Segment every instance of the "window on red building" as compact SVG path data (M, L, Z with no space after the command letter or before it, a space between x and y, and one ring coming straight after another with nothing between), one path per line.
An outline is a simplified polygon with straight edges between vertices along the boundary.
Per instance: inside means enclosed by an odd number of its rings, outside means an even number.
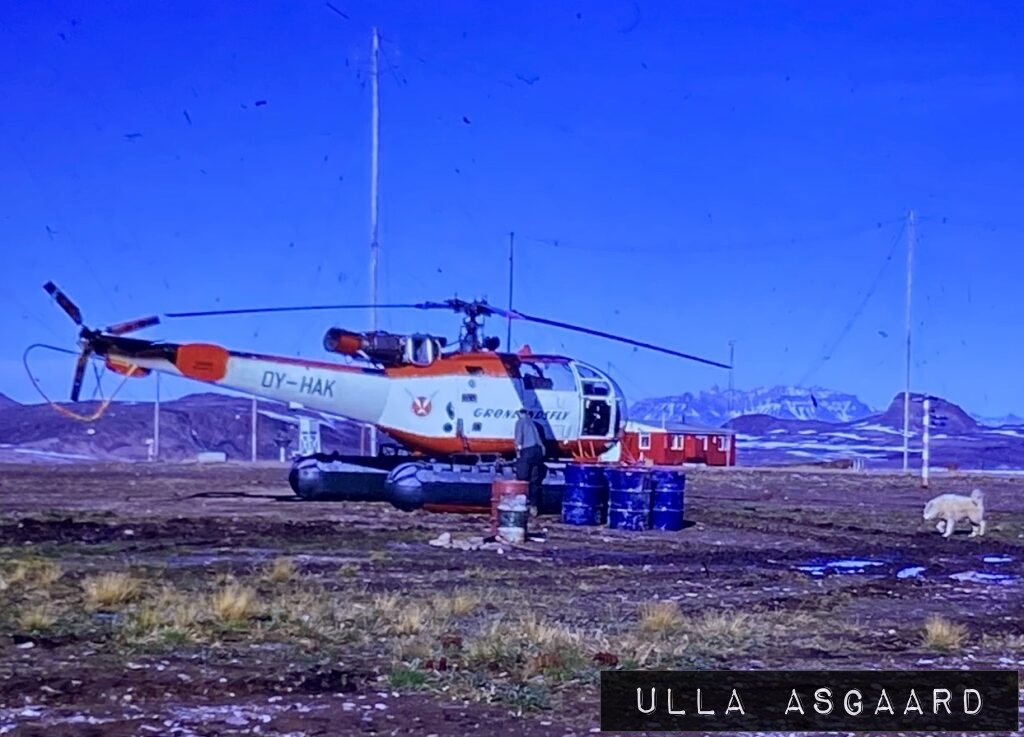
M645 433L641 432L638 436L638 448L641 450L650 450L651 446L651 436L649 433Z

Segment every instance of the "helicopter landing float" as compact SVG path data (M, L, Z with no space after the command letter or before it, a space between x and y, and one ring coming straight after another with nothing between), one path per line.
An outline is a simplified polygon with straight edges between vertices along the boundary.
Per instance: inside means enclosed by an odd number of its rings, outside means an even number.
M541 511L556 509L560 502L561 465L573 458L596 459L618 443L626 420L626 401L621 389L608 374L579 360L563 356L498 351L498 338L482 336L482 319L493 316L517 319L601 337L724 368L725 364L605 332L497 308L484 302L452 299L441 302L376 306L380 309L451 310L464 315L458 344L449 350L446 338L423 334L360 333L334 327L326 330L324 350L354 359L356 363L310 360L231 350L214 344L153 341L127 337L128 333L160 323L156 316L99 329L85 328L79 308L50 281L44 288L80 328L81 350L72 384L71 401L78 401L86 363L93 356L103 359L111 370L134 377L158 371L240 391L271 400L293 403L375 427L399 443L372 457L320 454L295 459L289 478L294 492L302 498L388 501L401 509L487 507L491 483L497 475L511 476L516 413L525 407L543 432L549 469ZM367 309L371 305L318 305L169 313L168 318L325 310Z

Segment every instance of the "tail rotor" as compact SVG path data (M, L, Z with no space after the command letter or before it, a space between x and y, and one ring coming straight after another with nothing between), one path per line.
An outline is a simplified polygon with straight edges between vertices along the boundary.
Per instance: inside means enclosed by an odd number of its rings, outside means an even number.
M79 336L81 351L76 362L71 391L71 402L78 402L86 368L89 360L96 353L97 343L102 341L104 337L116 338L149 327L159 324L159 317L153 316L113 324L99 331L85 327L81 311L71 299L51 281L44 284L44 290L55 300L57 304L81 330Z

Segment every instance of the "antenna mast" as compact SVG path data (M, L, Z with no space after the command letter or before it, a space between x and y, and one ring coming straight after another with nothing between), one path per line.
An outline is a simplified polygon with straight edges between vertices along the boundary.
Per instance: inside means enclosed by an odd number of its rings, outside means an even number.
M913 250L915 235L915 214L912 208L908 214L907 229L908 233L907 252L906 285L906 322L905 326L906 338L905 373L905 387L903 407L903 472L909 471L910 405L911 373L912 288Z
M509 280L508 309L510 314L507 320L507 334L505 348L506 351L511 351L511 335L512 319L511 315L513 304L513 289L514 267L514 232L509 232Z
M371 77L372 93L371 128L371 183L370 206L370 287L371 315L371 331L377 331L377 306L378 300L377 277L379 254L378 229L379 130L380 118L379 93L379 36L377 28L373 28L372 41L372 73Z
M250 449L251 455L251 462L255 463L257 459L257 398L254 394L251 400L251 438L250 436L251 445Z
M372 95L371 126L371 156L370 271L371 331L375 332L378 326L377 319L377 308L378 300L377 277L379 254L378 229L379 133L380 121L379 84L379 30L374 26L372 37L372 73L371 77ZM377 427L370 424L369 431L370 456L377 456Z
M154 422L153 443L153 460L158 460L160 452L160 372L154 372L156 377L156 385L153 424Z
M728 411L729 419L732 419L733 404L734 396L734 347L735 341L730 339L729 344L730 353L729 364L730 365L728 379Z

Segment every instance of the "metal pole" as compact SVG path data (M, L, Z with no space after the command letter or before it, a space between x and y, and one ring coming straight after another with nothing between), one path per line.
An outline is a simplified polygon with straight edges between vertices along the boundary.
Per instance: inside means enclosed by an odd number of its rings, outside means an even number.
M921 484L923 488L928 488L930 453L929 447L930 437L929 429L930 425L930 398L926 397L923 401L923 440L922 455Z
M376 331L378 326L377 317L377 306L378 300L377 277L379 254L378 229L379 132L380 120L379 87L379 33L375 26L372 38L372 73L371 77L372 97L371 124L371 205L370 252L371 310L371 331ZM370 456L376 456L377 449L376 426L370 426L369 434Z
M372 93L371 132L371 193L370 234L370 292L371 306L371 331L377 331L377 306L378 300L377 277L379 253L378 230L379 129L380 121L379 96L379 33L374 27L372 41L372 73L371 77Z
M734 378L734 340L730 340L729 343L729 365L730 365L728 377L728 411L730 420L732 416L733 404Z
M911 373L912 285L912 280L914 233L915 218L914 211L910 210L908 214L908 220L907 227L908 231L907 254L906 283L906 326L905 389L904 395L903 418L903 471L907 472L909 468L909 439L910 435L909 420Z
M257 399L253 395L251 405L251 460L254 464L257 459Z
M160 444L159 438L160 430L160 373L156 371L156 394L154 406L153 460L159 460Z
M514 260L514 232L510 232L509 237L509 278L508 301L508 309L511 314L513 303ZM511 315L507 318L507 335L505 347L507 351L512 351L511 338L511 334L512 320Z

